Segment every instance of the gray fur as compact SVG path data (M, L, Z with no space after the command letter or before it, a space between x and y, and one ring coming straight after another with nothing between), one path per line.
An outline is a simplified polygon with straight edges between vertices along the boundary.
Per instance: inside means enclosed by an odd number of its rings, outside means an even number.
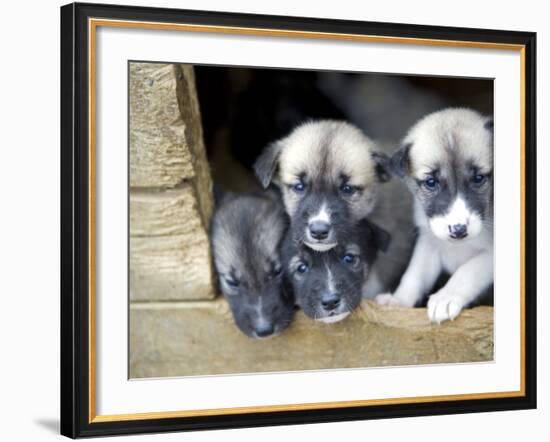
M363 293L364 298L371 299L383 291L391 290L395 288L409 261L415 241L416 233L413 217L413 200L403 183L398 180L393 179L381 186L375 209L369 216L369 220L376 225L383 227L391 236L391 240L386 251L379 253L372 265L372 274L377 276L366 282Z
M279 256L279 248L287 226L284 210L278 199L268 193L261 195L244 195L226 198L213 216L211 239L215 265L219 279L220 287L231 307L236 324L248 336L257 338L279 333L289 325L292 319L294 302L291 296L284 292L282 284L282 267Z

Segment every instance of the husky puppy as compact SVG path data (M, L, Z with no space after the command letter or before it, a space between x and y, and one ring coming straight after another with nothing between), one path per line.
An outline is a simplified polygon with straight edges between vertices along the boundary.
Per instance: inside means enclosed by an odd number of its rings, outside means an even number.
M426 116L414 125L404 139L403 146L392 158L391 162L395 173L402 177L415 198L414 215L418 231L417 242L409 265L393 295L385 294L375 297L378 303L414 306L428 293L443 270L451 275L447 283L436 293L431 295L428 302L428 315L430 320L438 323L456 318L461 310L474 302L491 287L493 280L493 124L491 119L469 109L450 108Z
M375 222L387 229L392 237L392 243L386 254L378 261L364 292L364 297L373 297L381 291L392 289L406 266L412 241L412 227L409 207L410 195L403 184L395 180L386 184L390 177L387 168L389 159L378 150L374 142L356 127L346 122L330 120L309 121L299 126L288 135L267 147L256 162L255 171L263 186L267 188L272 183L276 184L281 190L285 208L291 220L290 231L293 240L315 251L324 252L346 242L360 220L369 216Z
M359 220L365 218L372 210L375 204L379 183L389 178L384 168L387 158L376 151L374 143L357 128L345 122L326 120L306 122L299 126L284 138L272 144L264 151L255 164L255 172L266 189L272 181L280 187L286 211L291 218L291 228L294 238L316 251L325 251L335 247L338 243Z
M348 316L360 303L362 296L362 287L367 279L378 250L386 250L390 241L390 236L386 231L367 221L362 219L347 238L328 251L320 253L294 240L291 234L287 235L283 244L282 253L286 279L292 287L296 297L296 301L306 315L321 322L330 323L338 322Z
M287 227L286 215L280 201L266 193L265 195L244 195L233 197L226 197L213 216L211 240L215 266L218 274L220 287L230 306L237 326L249 337L262 338L278 334L290 325L294 310L294 301L291 295L284 291L282 277L282 268L279 251L281 243Z

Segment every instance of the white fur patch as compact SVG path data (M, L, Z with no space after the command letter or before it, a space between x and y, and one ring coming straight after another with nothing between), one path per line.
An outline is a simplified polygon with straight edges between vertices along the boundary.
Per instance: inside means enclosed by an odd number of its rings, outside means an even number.
M380 294L375 297L374 300L378 305L393 306L400 306L402 305L398 298L392 294L390 293L383 293L385 294Z
M461 195L458 195L449 210L447 214L430 218L429 222L432 232L440 239L452 241L458 241L450 236L450 227L459 224L467 225L468 238L474 238L482 231L482 220L478 214L469 210L464 200Z
M459 296L454 295L442 289L439 293L432 295L429 299L427 307L428 318L433 322L439 324L444 321L449 320L454 320L460 313L465 305L463 299Z
M308 223L305 229L305 238L304 243L309 247L317 251L326 251L332 248L338 244L336 243L318 243L317 240L312 237L310 231L309 226L316 221L323 222L330 224L331 218L331 212L328 210L326 202L323 202L319 210L316 214L309 218Z
M351 312L345 312L340 314L321 318L317 318L316 320L323 323L329 324L341 321L342 320L347 317L350 313Z
M327 272L327 286L329 293L335 293L336 289L335 287L334 280L332 273L329 266L327 265L326 264Z
M321 222L330 223L331 221L331 214L327 207L327 206L326 202L323 202L318 212L313 216L309 218L308 224L310 224L317 221Z
M314 243L306 241L304 241L304 244L310 248L316 251L322 252L327 251L333 248L338 244L336 243L327 243L329 244L321 243Z
M262 309L263 300L262 296L258 296L258 302L255 307L256 312L258 316L258 324L262 325L266 325L268 321L266 319L263 313L263 307Z

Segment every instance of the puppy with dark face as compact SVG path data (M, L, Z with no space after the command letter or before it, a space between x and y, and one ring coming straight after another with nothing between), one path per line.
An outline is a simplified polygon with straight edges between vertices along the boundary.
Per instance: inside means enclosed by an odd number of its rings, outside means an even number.
M380 295L376 298L379 303L414 306L431 288L442 271L448 272L452 276L443 288L431 296L428 302L428 314L431 321L438 322L455 318L463 308L471 304L493 284L493 124L491 119L469 109L447 109L429 115L421 120L410 130L403 143L403 147L392 158L393 169L404 181L414 196L415 204L415 222L418 228L419 235L410 264L393 296L389 294Z
M317 251L325 251L334 247L349 234L359 220L365 218L374 208L380 183L388 178L383 166L387 158L377 152L374 143L356 127L344 122L328 120L322 120L301 124L287 136L269 146L262 154L255 165L255 170L264 188L273 182L281 188L285 208L291 219L291 231L294 239Z
M220 287L230 306L237 326L249 337L262 338L278 334L290 325L294 310L294 301L291 295L284 291L282 276L283 270L280 258L280 246L287 227L287 222L283 207L277 199L269 195L248 195L226 198L213 216L211 239L215 266L218 274Z
M283 261L287 280L292 285L297 303L307 316L319 321L327 323L337 322L348 316L360 303L362 296L362 288L367 279L378 250L386 250L389 244L390 236L386 231L365 220L359 222L347 238L328 251L320 253L294 240L291 234L287 235L283 244Z
M314 251L325 252L339 245L346 244L360 220L367 217L388 230L392 237L392 243L387 252L378 259L363 290L363 297L373 297L381 291L393 289L407 262L412 242L410 196L402 184L396 180L389 182L388 159L377 147L373 141L354 126L345 122L329 120L320 120L303 123L285 137L268 146L255 164L255 170L264 188L273 183L281 189L285 208L291 220L290 235L297 244L304 245Z

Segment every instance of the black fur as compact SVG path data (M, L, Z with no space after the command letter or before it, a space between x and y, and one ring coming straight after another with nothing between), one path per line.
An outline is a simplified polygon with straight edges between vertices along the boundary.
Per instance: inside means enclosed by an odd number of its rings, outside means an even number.
M361 231L368 235L368 239L375 249L382 252L386 252L388 249L391 242L391 235L387 231L375 224L365 219L359 223Z
M286 281L294 290L296 302L302 309L306 315L314 319L321 319L353 311L360 303L362 296L362 289L370 268L376 257L378 251L387 249L391 238L387 231L366 220L362 220L343 241L330 250L322 253L316 252L294 240L291 234L287 234L283 243L282 256ZM322 304L329 297L339 299L339 304L334 308L328 308ZM332 276L334 293L330 293L328 283L328 274L329 270ZM345 261L345 256L350 254L354 256L354 262L350 263ZM308 267L307 272L301 273L298 268L302 263Z
M401 178L402 178L408 174L410 168L409 165L409 154L412 144L408 143L403 146L393 155L389 161L389 165L388 169L390 170L392 174Z
M376 171L379 182L388 182L391 178L391 173L390 160L385 154L376 152L372 154L372 158L373 158L376 164Z
M333 191L332 186L327 186L322 183L317 182L315 187L305 192L293 215L290 228L292 232L293 237L296 241L303 242L308 228L310 217L319 211L322 203L326 204L327 209L331 214L329 235L325 241L327 243L337 243L346 239L354 228L355 221L352 218L346 201L337 192Z

